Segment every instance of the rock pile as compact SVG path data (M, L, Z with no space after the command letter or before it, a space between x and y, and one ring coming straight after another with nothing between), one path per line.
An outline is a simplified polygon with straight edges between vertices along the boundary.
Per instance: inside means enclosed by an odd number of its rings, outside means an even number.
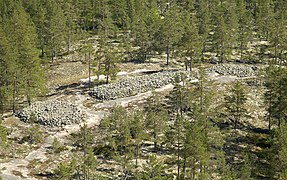
M176 81L177 77L179 77L181 73L183 73L189 78L190 78L190 74L189 72L179 71L162 71L164 72L160 72L146 75L138 76L126 79L118 82L100 86L94 88L94 90L90 92L90 95L96 99L101 100L109 100L126 97L132 96L141 93L145 92L167 85Z
M216 65L208 69L208 72L213 73L211 72L215 72L224 75L228 75L240 77L246 77L255 76L256 74L257 67L253 66L244 65L226 64L218 64L220 65Z
M77 124L82 122L85 117L85 114L75 105L74 104L62 101L54 100L48 100L50 101L37 102L30 106L25 108L17 113L16 116L20 118L21 121L25 122L29 122L33 121L40 124L47 126L54 127L56 127L64 125Z

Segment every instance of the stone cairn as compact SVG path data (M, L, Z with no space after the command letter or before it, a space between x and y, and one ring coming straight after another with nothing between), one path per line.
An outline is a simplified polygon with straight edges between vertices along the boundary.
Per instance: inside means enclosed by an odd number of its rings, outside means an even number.
M49 101L37 102L23 109L17 113L16 112L16 116L20 118L21 121L26 122L35 122L45 126L54 127L59 127L65 125L78 124L82 122L86 116L77 106L71 103L66 102L57 100L47 100Z
M104 101L107 100L113 100L118 98L122 98L126 97L133 96L139 93L143 93L172 83L175 83L183 73L188 79L192 79L189 77L191 77L189 72L181 71L162 71L164 72L159 72L151 74L139 76L137 76L123 80L122 80L118 82L108 84L95 87L89 94L95 99Z

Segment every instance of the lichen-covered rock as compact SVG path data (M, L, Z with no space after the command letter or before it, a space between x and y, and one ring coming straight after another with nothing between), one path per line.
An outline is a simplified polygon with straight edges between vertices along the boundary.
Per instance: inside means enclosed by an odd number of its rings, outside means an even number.
M190 74L189 72L181 71L162 71L164 72L160 72L146 75L138 76L130 78L114 83L112 83L95 87L94 90L89 93L90 95L96 99L101 100L109 100L126 97L132 96L141 93L145 92L176 82L177 76L178 78L181 74L185 74L188 78L190 78Z
M62 101L54 100L48 100L50 101L37 102L27 107L16 113L16 116L19 117L21 121L25 122L29 122L33 121L45 126L55 127L64 125L77 124L81 123L84 119L86 115L75 105L74 104Z

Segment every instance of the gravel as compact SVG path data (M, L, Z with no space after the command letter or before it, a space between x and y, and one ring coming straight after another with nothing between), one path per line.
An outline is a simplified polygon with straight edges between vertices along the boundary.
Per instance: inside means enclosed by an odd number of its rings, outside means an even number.
M65 125L77 124L81 123L86 116L76 105L67 102L55 100L47 100L49 101L37 102L29 106L16 113L16 116L20 118L21 121L25 122L29 122L33 121L42 125L52 127L57 127ZM34 120L30 117L34 115Z
M215 72L218 73L222 75L228 75L240 77L247 77L254 76L256 75L257 67L255 66L244 65L228 64L218 64L220 65L216 65L208 69L208 72L211 73Z
M178 78L181 73L185 73L189 80L191 76L189 72L181 71L164 71L162 72L154 73L146 75L138 76L119 81L119 82L107 84L108 85L103 85L95 87L94 90L89 93L93 98L100 100L113 100L119 98L127 97L135 95L139 93L147 92L148 91L176 82L177 76Z

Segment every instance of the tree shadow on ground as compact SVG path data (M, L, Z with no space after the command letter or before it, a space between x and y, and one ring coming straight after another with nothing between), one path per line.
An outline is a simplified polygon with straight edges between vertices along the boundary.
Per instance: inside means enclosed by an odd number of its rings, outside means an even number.
M270 162L270 151L271 145L269 141L270 133L268 129L256 127L250 124L239 123L237 130L233 129L233 122L221 122L216 124L221 130L225 130L227 131L225 139L224 151L226 156L227 163L231 165L232 169L238 169L242 166L242 162L244 153L249 154L251 162L252 174L252 178L257 179L274 179L274 170Z

